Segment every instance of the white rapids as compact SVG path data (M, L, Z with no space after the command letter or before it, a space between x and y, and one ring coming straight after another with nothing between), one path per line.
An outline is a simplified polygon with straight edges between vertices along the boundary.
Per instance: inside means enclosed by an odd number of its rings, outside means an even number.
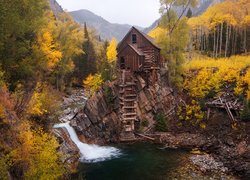
M72 140L77 146L79 149L81 154L80 161L83 162L98 162L103 161L114 158L119 157L121 154L120 150L116 148L108 146L99 146L94 144L92 145L84 143L81 142L78 137L75 131L69 124L69 122L65 122L67 123L63 123L54 125L54 128L66 128Z

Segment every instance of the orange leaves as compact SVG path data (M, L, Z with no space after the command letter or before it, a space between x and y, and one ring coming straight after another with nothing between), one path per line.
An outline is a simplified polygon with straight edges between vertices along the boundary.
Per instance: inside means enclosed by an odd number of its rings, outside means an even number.
M55 67L57 63L61 60L62 56L62 52L59 51L58 44L54 42L54 40L51 33L49 32L45 32L39 37L38 38L38 43L39 41L41 52L42 50L44 54L47 58L48 62L48 68L51 69Z
M246 25L250 26L250 15L249 15L245 16L245 17L242 23L245 25Z
M1 87L0 88L0 106L1 104L3 108L9 110L13 110L14 106L14 104L12 100L9 92L6 86L5 85Z
M18 140L20 145L10 153L15 163L19 164L23 164L24 168L25 175L25 179L57 179L63 175L64 170L61 164L59 163L61 155L57 150L59 144L54 137L46 133L40 128L38 128L31 130L31 125L25 120L20 124L19 129Z
M38 61L41 65L44 70L48 70L51 71L57 64L62 58L62 53L59 49L59 47L57 43L55 41L51 33L47 30L42 30L38 35L37 39L37 43L33 45L33 48L38 59Z

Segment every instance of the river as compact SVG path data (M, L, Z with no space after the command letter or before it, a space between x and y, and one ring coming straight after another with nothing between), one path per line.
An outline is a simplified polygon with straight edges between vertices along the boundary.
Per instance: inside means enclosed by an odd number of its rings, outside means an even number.
M187 161L187 157L191 154L183 149L170 149L162 148L162 145L147 143L121 144L110 146L101 146L93 144L88 144L81 142L78 138L74 129L67 123L56 124L53 128L66 128L72 140L78 147L81 155L78 171L76 174L72 175L72 179L102 180L147 180L190 179L236 179L220 173L212 173L214 172L203 174Z
M100 162L92 163L81 163L79 167L79 172L76 176L81 176L86 178L88 180L131 180L141 180L168 179L172 173L177 167L181 166L182 158L187 154L184 150L168 149L161 149L160 145L140 143L125 145L121 145L115 146L121 150L122 155L118 157L113 159Z
M186 153L186 152L182 150L170 149L163 149L161 145L146 143L124 144L113 146L102 146L86 144L81 142L78 138L76 134L74 129L69 125L69 122L55 125L54 128L66 128L72 140L77 146L79 148L81 155L79 168L77 174L73 175L72 179L79 179L79 177L89 180L100 180L141 179L145 180L148 179L166 179L173 170L180 166L182 159Z

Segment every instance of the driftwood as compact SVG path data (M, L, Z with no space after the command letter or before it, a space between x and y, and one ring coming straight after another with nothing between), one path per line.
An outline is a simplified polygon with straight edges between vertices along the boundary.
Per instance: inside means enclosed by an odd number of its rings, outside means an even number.
M156 138L149 137L149 136L137 133L134 134L144 138L154 141L155 139Z

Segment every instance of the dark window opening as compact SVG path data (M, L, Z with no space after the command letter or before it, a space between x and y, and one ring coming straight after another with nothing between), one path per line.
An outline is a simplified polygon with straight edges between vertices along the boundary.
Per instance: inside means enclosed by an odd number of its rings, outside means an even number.
M125 61L124 57L121 57L120 62L120 67L121 69L125 69Z
M137 38L136 34L132 34L132 42L133 44L137 43Z

